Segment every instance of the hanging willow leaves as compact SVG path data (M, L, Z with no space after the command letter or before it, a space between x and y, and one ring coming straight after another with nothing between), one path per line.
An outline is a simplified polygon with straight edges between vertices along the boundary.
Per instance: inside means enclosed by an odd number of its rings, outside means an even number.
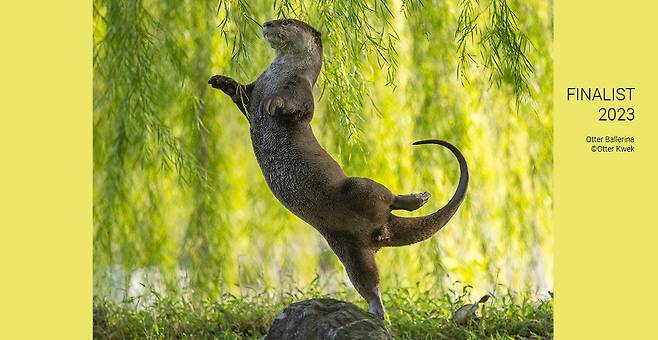
M526 35L519 27L517 15L510 6L507 0L489 0L482 8L480 2L476 0L459 0L460 13L456 32L459 60L458 75L467 82L468 76L465 70L469 63L478 63L488 71L490 83L499 87L504 85L509 86L517 103L530 94L530 89L528 85L528 78L532 76L534 66L528 57L528 49L532 47ZM476 56L469 48L469 43L478 45L474 48L480 51Z

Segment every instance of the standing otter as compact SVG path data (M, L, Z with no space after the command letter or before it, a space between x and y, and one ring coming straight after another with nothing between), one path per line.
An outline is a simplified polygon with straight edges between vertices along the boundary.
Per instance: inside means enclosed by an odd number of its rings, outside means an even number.
M430 193L396 195L379 183L366 178L348 177L333 158L320 146L309 124L313 116L314 104L312 90L322 66L322 52L321 33L306 23L291 19L268 21L263 26L263 35L276 52L276 58L254 83L243 85L229 77L216 75L207 82L230 96L248 120L254 152L269 188L285 207L319 231L343 264L354 287L367 300L370 312L384 319L384 311L379 290L379 276L374 254L382 247L408 245L427 239L443 227L454 214L465 197L469 176L466 162L460 151L448 142L437 140L418 141L413 144L438 144L447 147L457 158L461 173L456 193L445 206L434 213L426 216L409 218L394 216L390 211L398 209L412 211L424 205L430 197Z

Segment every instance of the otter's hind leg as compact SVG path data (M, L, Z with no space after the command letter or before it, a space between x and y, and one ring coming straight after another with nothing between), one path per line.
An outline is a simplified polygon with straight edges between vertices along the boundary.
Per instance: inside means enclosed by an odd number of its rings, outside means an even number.
M341 189L344 199L352 208L373 221L378 221L383 223L388 219L388 215L395 196L391 191L381 184L368 178L350 177L343 182Z
M375 250L371 248L355 244L353 240L342 238L333 238L329 237L327 240L329 244L343 264L350 280L360 295L367 301L369 308L369 312L382 319L386 317L379 290L379 274L375 259Z
M422 192L424 193L419 193L403 195L399 195L395 196L394 200L391 206L391 210L397 210L401 209L403 210L412 211L417 209L423 206L429 199L431 195L427 192Z

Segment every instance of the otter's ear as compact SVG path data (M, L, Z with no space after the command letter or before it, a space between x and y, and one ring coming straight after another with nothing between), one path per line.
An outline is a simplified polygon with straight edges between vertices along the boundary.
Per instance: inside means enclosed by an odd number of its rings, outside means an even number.
M319 31L315 30L314 33L315 42L317 43L321 43L322 33Z

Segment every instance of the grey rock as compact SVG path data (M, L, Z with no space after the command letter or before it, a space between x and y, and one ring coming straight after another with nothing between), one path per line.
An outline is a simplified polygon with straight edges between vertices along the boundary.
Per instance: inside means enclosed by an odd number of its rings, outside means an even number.
M353 304L339 300L322 298L324 299L311 299L291 304L276 316L264 340L294 340L333 339L337 340L346 339L392 339L382 320L365 311Z

